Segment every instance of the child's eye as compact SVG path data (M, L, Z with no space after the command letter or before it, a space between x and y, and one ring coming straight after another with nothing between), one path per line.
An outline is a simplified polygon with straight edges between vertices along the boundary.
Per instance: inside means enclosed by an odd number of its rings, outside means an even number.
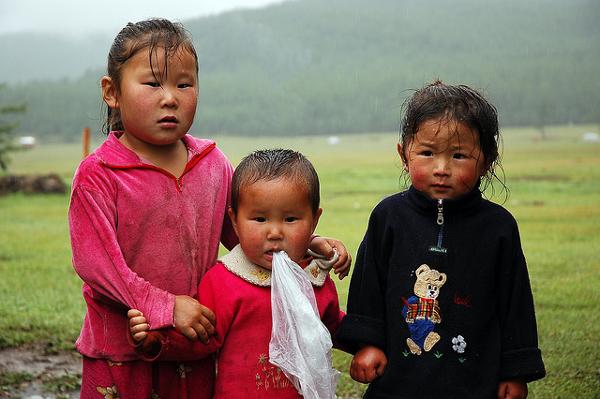
M193 85L188 83L180 83L182 84L178 84L178 88L184 89L185 88L193 87Z
M418 155L425 156L432 156L433 154L433 152L429 150L423 150L419 152Z
M467 156L465 154L459 153L457 153L452 156L456 159L465 159Z
M150 81L148 82L146 82L143 84L151 87L156 87L154 88L160 87L160 84L158 82Z
M257 222L262 223L266 221L266 218L264 217L254 217L253 220Z
M285 218L285 222L293 222L299 219L296 217L290 216Z

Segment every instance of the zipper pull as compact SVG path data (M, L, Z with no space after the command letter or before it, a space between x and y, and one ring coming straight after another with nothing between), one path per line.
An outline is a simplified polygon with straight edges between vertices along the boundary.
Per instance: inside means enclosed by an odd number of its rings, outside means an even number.
M443 199L437 199L437 217L436 222L439 227L439 230L437 236L437 241L436 245L429 247L429 251L439 254L447 254L447 248L443 247L444 229Z

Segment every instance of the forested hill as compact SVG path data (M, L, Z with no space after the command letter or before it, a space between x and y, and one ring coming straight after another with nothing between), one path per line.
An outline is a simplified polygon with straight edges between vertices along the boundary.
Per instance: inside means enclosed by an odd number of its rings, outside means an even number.
M284 2L261 9L237 11L184 22L195 41L200 59L201 96L194 133L304 134L384 131L397 130L402 102L410 90L436 78L454 83L463 82L483 89L497 105L503 125L541 125L559 123L600 122L600 5L596 0L298 0ZM98 83L104 67L99 66L65 79L12 84L0 93L0 102L28 102L29 111L20 124L22 132L65 138L78 136L83 125L98 129L103 118ZM45 58L29 61L41 69L48 65L47 47ZM0 36L0 49L4 63L11 59ZM105 52L109 44L91 40L88 44Z

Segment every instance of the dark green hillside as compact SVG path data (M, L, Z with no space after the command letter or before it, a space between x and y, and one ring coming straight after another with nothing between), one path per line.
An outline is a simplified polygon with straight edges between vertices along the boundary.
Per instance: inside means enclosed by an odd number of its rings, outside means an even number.
M222 132L245 134L282 134L384 131L395 130L398 124L400 105L409 90L438 77L450 82L464 82L485 90L499 108L503 125L533 125L600 122L600 27L597 21L600 16L600 3L592 0L532 0L525 2L514 0L297 0L274 5L263 9L232 12L185 22L195 40L200 59L201 96L195 133ZM53 84L33 83L5 90L13 102L22 101L26 92L30 113L21 126L24 131L68 137L79 134L82 125L97 127L100 117L98 80L101 69L79 78Z
M86 68L101 66L105 61L111 38L107 36L95 35L78 38L72 38L55 34L31 33L13 33L0 35L0 80L10 84L21 83L33 80L43 80L56 81L66 77L78 78Z

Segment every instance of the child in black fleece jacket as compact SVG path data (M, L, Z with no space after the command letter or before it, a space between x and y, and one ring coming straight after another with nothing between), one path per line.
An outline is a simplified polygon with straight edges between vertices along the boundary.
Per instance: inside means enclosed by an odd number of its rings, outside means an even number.
M498 163L498 125L496 109L478 92L466 86L453 86L437 81L417 91L407 104L398 151L411 182L409 190L385 198L372 212L366 234L360 246L350 286L347 314L338 333L338 339L356 351L350 372L355 380L370 384L364 398L526 398L527 382L545 377L545 371L538 343L534 306L525 259L522 250L516 221L506 209L483 198L480 189L482 179L488 183L496 177L494 170Z

